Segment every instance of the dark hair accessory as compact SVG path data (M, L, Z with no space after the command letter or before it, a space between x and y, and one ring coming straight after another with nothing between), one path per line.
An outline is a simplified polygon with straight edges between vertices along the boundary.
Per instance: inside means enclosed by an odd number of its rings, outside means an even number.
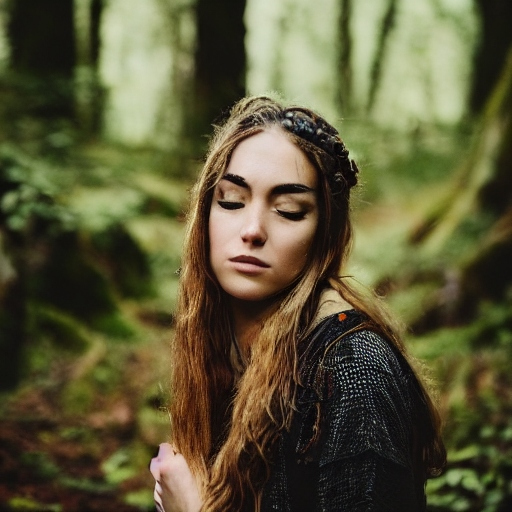
M332 172L326 173L326 177L334 195L346 192L357 183L358 168L353 160L349 159L349 151L347 150L336 129L319 118L313 117L307 112L298 108L292 108L284 111L281 123L284 128L305 140L313 144L326 153L335 161L335 166Z

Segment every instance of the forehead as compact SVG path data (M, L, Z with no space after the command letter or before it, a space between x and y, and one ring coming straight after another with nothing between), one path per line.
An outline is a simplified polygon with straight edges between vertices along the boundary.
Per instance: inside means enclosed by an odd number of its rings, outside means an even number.
M283 130L273 126L243 140L233 151L229 164L224 173L235 174L244 178L249 182L267 182L275 184L284 183L300 183L315 189L317 182L317 173L313 165L302 150L291 140Z

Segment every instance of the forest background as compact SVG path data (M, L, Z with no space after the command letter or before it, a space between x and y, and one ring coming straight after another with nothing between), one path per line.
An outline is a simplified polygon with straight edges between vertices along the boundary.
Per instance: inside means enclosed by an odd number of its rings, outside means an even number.
M363 172L354 212L356 239L350 272L364 284L375 288L406 323L409 348L428 368L439 395L449 459L445 473L428 483L429 511L512 511L512 52L512 3L508 0L36 0L0 0L0 510L75 511L152 511L152 480L146 468L155 448L169 433L165 411L169 346L188 190L201 164L211 124L241 95L273 91L316 109L334 121Z

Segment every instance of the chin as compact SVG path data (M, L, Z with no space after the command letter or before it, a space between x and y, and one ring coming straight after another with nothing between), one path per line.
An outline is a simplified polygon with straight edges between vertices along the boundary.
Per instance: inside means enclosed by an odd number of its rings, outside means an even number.
M269 300L273 295L266 294L248 293L242 293L238 292L238 293L231 294L227 293L234 299L240 301L257 303L258 302L263 302Z
M276 296L276 291L250 290L244 290L239 287L235 287L231 288L227 287L223 290L233 299L239 301L248 302L252 302L256 303L271 300Z

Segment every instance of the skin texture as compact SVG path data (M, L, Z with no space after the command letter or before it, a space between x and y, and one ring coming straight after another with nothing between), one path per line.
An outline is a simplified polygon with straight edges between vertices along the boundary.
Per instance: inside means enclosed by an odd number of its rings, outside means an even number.
M220 285L230 298L236 336L242 348L247 345L248 333L253 331L276 295L295 281L303 269L318 225L317 189L317 175L315 169L301 150L287 138L283 131L272 127L241 142L234 151L223 178L216 187L210 212L209 224L210 242L210 262Z
M318 226L317 173L303 152L278 128L270 128L242 141L233 152L229 165L215 190L209 217L210 262L221 287L228 294L233 317L235 334L242 349L247 348L266 311L272 306L276 295L295 281L306 265L308 254ZM154 496L157 510L168 512L197 512L202 506L196 482L185 459L169 443L160 444L158 455L151 461L150 470L156 481Z
M154 493L154 501L158 512L197 512L200 510L202 503L195 479L191 472L185 459L181 454L177 453L173 446L168 443L164 443L159 446L159 451L156 457L152 459L150 466L150 470L156 482Z

